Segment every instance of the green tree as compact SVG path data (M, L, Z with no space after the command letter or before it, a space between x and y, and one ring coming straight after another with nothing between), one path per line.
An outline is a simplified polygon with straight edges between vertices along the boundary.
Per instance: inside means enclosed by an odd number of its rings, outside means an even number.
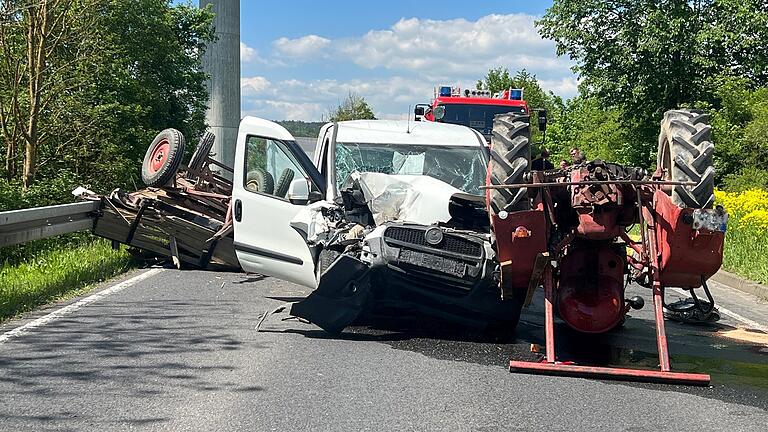
M712 113L713 140L720 145L716 148L715 161L718 177L730 190L741 190L747 185L758 187L768 185L768 111L768 87L753 89L748 88L748 79L723 76L711 80L716 98L715 103L711 106L705 102L700 104Z
M365 98L353 92L349 92L347 98L335 108L330 109L328 115L329 121L341 121L367 119L376 119L376 118L371 108L365 100Z
M600 159L612 162L631 164L633 159L633 151L634 147L622 122L622 116L620 111L602 107L598 99L591 96L580 95L566 102L563 110L557 121L552 124L548 130L548 142L547 146L554 158L570 160L569 152L570 148L578 148L590 159Z
M548 112L548 117L550 122L556 122L557 118L563 107L563 103L562 99L551 92L545 91L540 85L536 76L530 73L524 69L516 72L514 76L510 74L507 68L499 66L495 68L490 69L483 80L478 80L476 84L477 89L486 89L494 93L511 88L522 89L524 98L533 112L531 114L531 124L537 124L538 113L537 110L544 109ZM539 143L542 138L539 131L534 127L532 130L532 142Z
M317 137L321 128L324 124L324 122L307 122L296 120L281 120L276 122L287 129L294 137Z
M692 2L688 0L556 0L538 23L541 35L556 41L558 54L567 55L576 62L575 70L581 77L588 93L597 97L603 106L620 109L633 138L640 146L635 163L650 164L655 158L658 121L666 110L703 101L715 104L716 98L708 84L713 77L722 74L744 74L753 86L766 85L768 64L764 47L768 45L767 13L764 0L700 0Z
M517 72L514 76L510 75L508 69L503 67L497 67L489 70L484 79L477 81L476 87L479 89L485 89L489 90L493 93L511 88L523 89L524 98L531 109L536 109L541 108L555 111L556 106L560 103L559 97L550 92L545 91L540 85L536 76L524 69Z
M211 12L184 5L172 6L168 0L17 0L3 3L3 24L0 30L0 49L4 56L0 64L0 143L5 155L4 174L9 183L3 187L12 188L21 183L29 190L34 179L46 185L59 185L65 189L85 183L98 191L133 185L132 178L137 177L142 156L153 135L163 128L174 127L181 129L189 139L194 139L204 127L204 114L208 96L200 61L207 42L213 37ZM32 157L27 149L32 135L29 128L33 121L37 130L37 141Z

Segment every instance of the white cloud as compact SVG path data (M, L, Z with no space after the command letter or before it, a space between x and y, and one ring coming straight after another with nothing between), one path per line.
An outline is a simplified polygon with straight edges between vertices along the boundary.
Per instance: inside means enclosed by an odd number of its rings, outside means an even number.
M275 119L318 120L347 96L350 91L365 97L379 118L404 118L409 106L430 101L435 85L444 84L474 87L476 80L483 78L490 68L500 66L508 68L512 72L524 69L537 76L542 87L566 98L577 94L578 79L570 70L572 63L568 58L557 58L554 43L540 38L534 23L536 17L524 14L489 15L472 22L465 19L435 20L413 18L400 20L387 29L372 30L357 37L330 39L314 34L292 39L282 37L272 43L273 51L265 63L290 72L292 67L303 77L314 77L302 80L270 77L273 82L262 76L243 78L243 112ZM324 79L316 75L331 70L330 78ZM345 78L340 80L334 72L343 70ZM323 68L311 62L331 62Z
M560 79L550 80L539 80L540 85L546 90L554 92L555 94L566 98L574 96L578 93L579 80L574 76L569 77L564 77Z
M245 97L257 95L263 92L270 87L270 81L264 77L260 76L253 77L241 78L241 94Z
M283 37L278 39L273 42L273 46L277 53L283 56L298 59L320 56L331 43L331 40L312 34L295 39L291 39Z
M311 80L305 81L290 79L271 83L263 77L242 78L244 114L274 119L296 119L310 121L320 121L330 109L336 107L351 92L362 95L371 106L377 116L381 118L404 118L410 107L419 102L428 102L433 90L432 84L425 80L395 76L381 79L354 79L346 81L330 80Z
M242 116L250 115L275 120L299 120L308 121L320 119L326 108L318 103L297 103L284 101L270 100L253 100L248 109L243 110Z
M372 30L361 36L331 40L314 34L293 39L279 38L272 44L277 57L291 58L294 62L307 62L323 58L331 58L338 63L349 62L366 69L382 68L396 71L417 73L431 78L448 77L452 80L482 77L490 67L503 66L513 71L526 69L545 79L556 79L571 75L569 58L557 58L554 42L540 38L534 23L536 16L524 14L496 15L492 14L471 22L465 19L437 20L412 18L400 20L388 29Z
M249 62L253 60L256 56L256 50L250 47L244 43L240 41L240 58L242 62Z
M267 62L261 57L256 49L249 46L243 42L240 42L240 57L241 63L259 63L263 64Z
M476 74L496 65L508 66L511 70L551 67L567 67L566 62L555 59L553 42L540 38L534 24L535 16L523 14L489 15L472 22L464 19L442 20L402 19L387 30L373 30L359 38L339 40L336 45L337 49L358 65L365 68L383 67L389 69L418 71L424 73Z

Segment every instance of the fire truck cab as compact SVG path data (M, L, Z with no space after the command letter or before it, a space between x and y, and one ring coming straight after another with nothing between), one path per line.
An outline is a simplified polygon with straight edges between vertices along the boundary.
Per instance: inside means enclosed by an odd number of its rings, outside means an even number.
M511 88L494 94L486 90L463 89L453 86L437 86L435 90L434 100L429 104L417 104L414 112L416 121L427 121L447 123L467 126L478 131L490 142L494 116L498 114L507 113L529 114L528 104L523 98L523 90Z

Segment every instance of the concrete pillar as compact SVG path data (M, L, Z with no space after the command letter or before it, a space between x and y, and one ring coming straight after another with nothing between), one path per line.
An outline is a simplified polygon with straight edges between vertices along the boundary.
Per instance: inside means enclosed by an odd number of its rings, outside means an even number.
M206 114L206 119L211 131L216 137L212 151L216 154L215 159L231 167L234 165L234 159L238 127L241 118L240 79L240 0L198 0L201 8L211 3L212 10L215 15L214 24L217 41L208 45L203 61L204 70L210 76L207 84L210 94L209 107Z

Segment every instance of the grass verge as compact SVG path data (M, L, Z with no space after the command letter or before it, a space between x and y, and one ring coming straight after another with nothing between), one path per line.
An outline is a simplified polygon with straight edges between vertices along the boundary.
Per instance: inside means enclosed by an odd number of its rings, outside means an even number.
M100 282L119 274L133 267L135 263L125 249L113 250L109 241L102 239L96 239L75 245L67 243L41 249L30 254L22 260L6 259L0 269L0 321L4 320L44 304L81 293L86 288L95 283Z
M760 229L742 223L736 218L731 218L727 227L724 249L723 269L760 283L768 283L768 233Z

